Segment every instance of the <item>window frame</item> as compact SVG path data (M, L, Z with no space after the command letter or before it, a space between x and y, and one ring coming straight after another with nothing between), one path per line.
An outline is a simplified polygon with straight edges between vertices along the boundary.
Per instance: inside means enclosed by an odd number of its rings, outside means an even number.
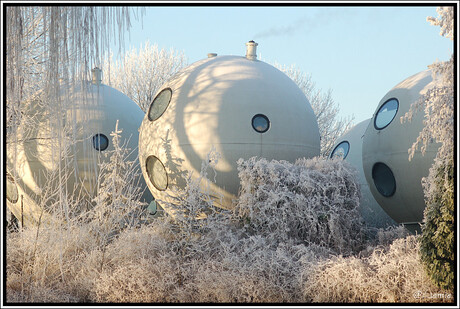
M373 165L372 169L371 174L374 184L374 185L377 190L382 196L387 198L391 197L396 193L397 185L395 176L390 167L386 164L382 162L377 162ZM393 180L394 186L394 187L390 193L389 194L385 194L378 188L380 187L381 189L381 186L378 186L376 183L375 170L377 165L382 165L386 168L388 169L388 170L391 174Z
M347 152L346 153L342 159L345 160L348 155L350 151L350 143L346 140L345 140L341 142L335 147L334 148L330 154L329 158L332 159L335 151L339 148L339 146L346 143L348 146Z
M251 122L252 128L258 133L262 134L266 132L270 129L271 125L271 123L269 119L266 115L260 113L253 116ZM259 117L264 118L267 122L267 128L265 130L259 131L254 125L254 120Z
M109 146L110 142L108 138L105 134L101 133L97 133L92 136L92 143L93 149L94 149L99 152L105 151ZM96 139L98 136L101 137L101 141L102 139L102 138L106 140L107 144L102 150L100 147L100 143L101 145L100 141L98 146L99 148L99 149L97 148L95 142L96 144Z
M374 118L374 128L377 130L382 130L389 126L393 121L396 117L397 113L398 113L400 104L398 99L394 97L392 97L384 102L377 111ZM393 100L395 100L397 104L396 111L393 116L391 120L384 126L381 127L377 126L376 122L379 114L386 104Z
M163 163L159 158L153 155L149 155L146 160L145 162L146 172L150 182L151 182L156 189L160 191L166 191L169 185L169 177L164 164ZM150 159L154 159L160 163L163 168L166 178L166 184L164 188L160 188L156 182L155 181L155 175L151 175L153 174L149 171L148 164L148 163Z
M149 120L149 121L153 122L159 119L165 112L168 108L170 103L171 102L173 93L171 88L170 87L166 87L159 92L152 101L147 112L147 117ZM168 103L166 105L159 115L152 119L151 116L151 111L154 104L158 97L164 93L165 91L169 91L170 95Z

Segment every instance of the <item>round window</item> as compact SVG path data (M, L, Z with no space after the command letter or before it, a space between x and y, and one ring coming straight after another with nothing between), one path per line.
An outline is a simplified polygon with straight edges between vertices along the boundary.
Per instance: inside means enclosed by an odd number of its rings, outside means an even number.
M345 159L347 156L349 152L350 146L348 141L344 141L340 143L339 143L330 154L330 158L338 158Z
M152 155L147 158L146 163L146 168L149 179L156 189L157 189L161 191L167 190L166 189L168 185L168 179L166 170L162 162L156 157Z
M161 117L167 108L170 102L172 95L172 91L170 88L166 88L161 91L154 99L151 104L149 108L148 114L148 118L150 121L154 121Z
M7 177L7 190L6 195L8 200L12 203L16 203L18 200L18 196L19 196L17 187L13 177L7 172L6 179Z
M108 148L109 142L108 138L104 134L98 133L93 136L93 146L96 150L101 151L102 151Z
M395 194L396 188L396 182L393 174L390 168L384 163L379 162L373 165L372 172L372 177L375 185L380 194L386 197L390 197Z
M395 117L398 110L399 104L398 100L394 98L392 98L385 102L379 109L375 117L374 124L374 125L376 129L380 130L388 126L392 121Z
M252 126L257 132L262 133L267 132L270 126L270 122L267 116L266 116L262 114L256 114L252 119Z

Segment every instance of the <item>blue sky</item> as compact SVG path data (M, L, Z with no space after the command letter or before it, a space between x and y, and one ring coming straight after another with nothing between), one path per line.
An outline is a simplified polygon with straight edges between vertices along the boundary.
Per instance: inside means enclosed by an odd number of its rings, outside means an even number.
M207 53L214 52L220 55L245 55L245 42L253 39L259 44L257 51L260 60L270 63L276 62L285 65L294 65L303 72L311 74L317 88L325 91L330 89L343 117L355 116L355 124L371 117L379 101L391 88L404 79L425 69L436 60L444 61L449 59L453 49L453 41L440 36L439 27L433 26L426 21L427 16L437 16L436 6L351 6L347 7L331 6L316 7L303 5L297 6L279 6L256 5L252 6L176 6L172 7L158 6L146 7L142 20L133 18L130 33L125 38L125 48L139 48L147 41L167 49L173 48L184 53L190 63L207 57Z

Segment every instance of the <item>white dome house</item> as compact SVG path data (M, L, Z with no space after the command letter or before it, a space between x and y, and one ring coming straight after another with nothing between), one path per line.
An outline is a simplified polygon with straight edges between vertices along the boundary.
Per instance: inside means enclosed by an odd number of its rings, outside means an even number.
M411 120L402 122L401 118L408 112L411 105L419 99L429 89L435 86L430 69L410 77L398 84L382 98L371 121L364 134L362 155L364 173L373 196L391 218L397 222L405 225L408 229L413 231L417 230L423 219L423 212L425 208L424 195L421 180L427 176L437 152L438 144L429 145L424 156L419 149L410 161L408 151L416 140L423 127L424 111L418 111Z
M49 113L54 113L42 105L38 99L28 101L23 103L23 112L34 117L34 125L26 126L18 135L15 143L8 145L7 154L8 165L6 198L8 207L21 224L25 225L37 223L43 213L46 218L46 211L39 205L47 205L53 201L45 201L50 198L48 190L57 182L47 182L47 177L60 169L62 174L68 177L65 181L67 192L88 196L90 201L97 193L96 181L98 173L98 162L111 160L108 156L103 155L108 151L113 150L112 140L110 135L115 128L118 119L118 128L122 129L121 138L121 144L131 149L130 160L137 160L138 152L138 129L142 121L144 114L138 105L125 95L115 89L101 83L101 71L96 68L93 72L93 81L87 84L87 88L85 92L79 88L61 87L61 99L69 102L61 120L61 127L73 128L68 132L60 132L50 120L58 117L49 117ZM140 176L139 185L144 192L143 200L148 203L154 199L146 187L145 181ZM68 156L63 154L64 148L68 152Z
M290 78L274 67L256 59L256 43L252 41L246 43L247 49L246 56L218 56L214 54L208 54L208 58L194 63L177 74L164 84L152 102L140 128L139 159L146 182L154 197L164 206L160 201L167 201L173 203L174 187L181 188L185 187L184 172L189 170L196 177L200 174L201 164L213 147L221 156L216 166L215 183L211 184L211 191L215 194L214 205L221 208L230 209L239 189L239 181L236 161L240 158L247 159L254 156L292 161L304 157L310 158L320 154L320 138L316 117L305 95ZM171 214L175 211L162 207Z
M366 223L371 226L379 228L384 228L396 224L393 219L391 219L373 197L364 174L362 158L362 148L364 133L372 119L367 119L357 124L339 138L337 140L329 157L332 158L339 157L351 164L357 171L357 175L361 190L361 197L359 211Z

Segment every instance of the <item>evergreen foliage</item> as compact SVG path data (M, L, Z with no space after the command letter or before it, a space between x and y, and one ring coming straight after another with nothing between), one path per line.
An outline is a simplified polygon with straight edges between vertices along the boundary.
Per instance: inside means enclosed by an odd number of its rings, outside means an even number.
M424 212L424 223L422 226L422 234L420 240L420 246L421 258L428 274L435 284L444 289L448 290L452 290L454 286L455 262L455 253L454 248L455 234L454 215L455 217L454 204L454 168L453 159L432 167L434 174L432 186L434 187L433 193L427 197L427 206Z

